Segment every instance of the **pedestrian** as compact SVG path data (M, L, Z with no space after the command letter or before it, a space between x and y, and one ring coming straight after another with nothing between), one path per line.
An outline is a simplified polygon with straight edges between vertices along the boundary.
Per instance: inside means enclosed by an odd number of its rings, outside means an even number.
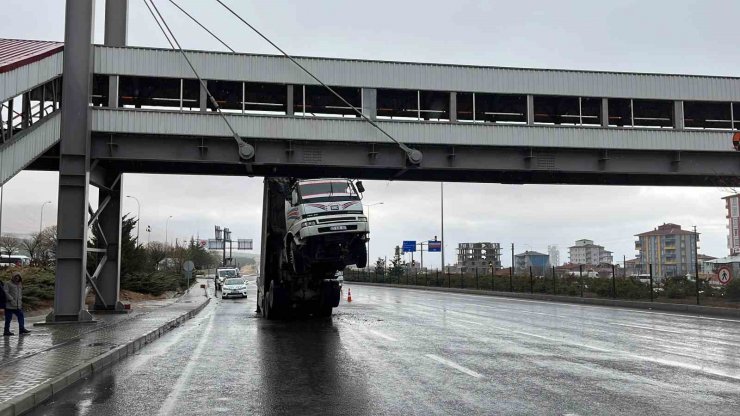
M22 308L22 278L20 273L16 272L12 274L11 281L4 285L4 290L6 298L7 298L5 308L5 317L4 336L11 336L16 335L10 331L10 326L13 314L15 314L18 320L19 326L19 334L23 335L31 332L25 328L24 316Z

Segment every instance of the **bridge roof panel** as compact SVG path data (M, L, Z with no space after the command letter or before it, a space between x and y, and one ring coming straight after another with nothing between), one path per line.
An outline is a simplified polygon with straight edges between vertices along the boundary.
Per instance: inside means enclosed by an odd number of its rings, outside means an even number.
M7 72L20 67L40 60L47 57L55 54L63 50L63 43L50 41L27 40L9 39L0 39L0 73Z
M355 87L467 92L623 98L681 100L740 101L740 78L712 76L609 72L436 64L308 57L295 58L329 85ZM312 85L317 83L282 56L202 51L187 51L189 57L205 79ZM107 74L177 78L195 78L177 51L165 49L95 46L95 73Z

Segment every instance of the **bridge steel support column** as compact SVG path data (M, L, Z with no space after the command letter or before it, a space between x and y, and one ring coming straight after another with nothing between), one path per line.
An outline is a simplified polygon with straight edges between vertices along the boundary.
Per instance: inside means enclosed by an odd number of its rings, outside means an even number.
M526 115L527 125L534 125L534 96L530 94L526 96L526 109L527 113Z
M99 187L99 208L100 212L97 218L98 232L98 248L105 250L98 264L99 274L91 277L97 289L94 311L110 311L125 312L123 304L119 301L120 285L121 250L122 204L123 174L119 172L105 172L101 175L102 183Z
M609 112L608 99L606 98L602 98L601 101L601 118L600 122L602 127L608 127L609 125Z
M199 96L199 104L200 112L204 113L208 111L208 95L207 90L206 90L208 82L207 80L203 80L203 84L205 84L205 89L203 85L201 85L200 84L199 91L200 91Z
M362 113L367 117L372 120L377 120L377 90L373 88L362 88L361 95L362 93Z
M450 123L451 122L457 122L457 93L455 92L450 92L449 116Z
M674 101L674 129L683 130L685 127L684 110L683 101Z
M286 86L286 115L289 116L293 116L295 115L294 108L294 85L290 84Z
M58 228L57 265L55 280L54 310L47 317L47 323L91 321L92 317L85 307L88 225L88 189L90 169L90 146L91 122L89 100L91 93L93 57L92 43L94 26L94 0L68 0L66 4L65 25L65 57L63 67L63 86L64 92L61 117L60 142L58 212L57 224Z
M128 4L130 0L106 0L105 11L105 31L104 44L107 46L115 46L119 47L126 46L127 40ZM119 89L119 76L111 75L109 78L109 85L108 106L113 108L118 107Z

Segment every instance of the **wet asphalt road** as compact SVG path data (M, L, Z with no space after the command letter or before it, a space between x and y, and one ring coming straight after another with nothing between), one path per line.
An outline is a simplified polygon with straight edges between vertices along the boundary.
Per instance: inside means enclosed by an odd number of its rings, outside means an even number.
M93 376L32 413L36 415L156 415L254 414L259 415L401 414L652 415L740 415L740 322L655 312L362 286L346 284L343 302L331 319L304 319L273 322L256 316L254 284L247 300L215 300L200 315L104 373ZM352 287L353 303L346 303L346 287Z

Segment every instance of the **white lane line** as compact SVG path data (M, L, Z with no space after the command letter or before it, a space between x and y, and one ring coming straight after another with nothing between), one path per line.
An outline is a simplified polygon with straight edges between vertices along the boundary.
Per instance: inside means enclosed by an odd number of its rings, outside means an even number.
M642 329L652 331L662 332L675 334L688 335L684 332L676 331L661 329L654 328L647 326L627 324L620 323L614 322L608 322L609 324L619 326L625 327Z
M380 332L372 330L368 330L368 332L380 338L382 338L388 341L394 342L398 341L398 340L390 336L384 334Z
M175 383L170 393L158 411L159 416L170 415L174 409L179 399L179 397L185 385L189 380L195 368L195 366L200 364L199 359L207 342L211 341L208 336L212 328L216 314L212 313L207 325L195 350L190 358L186 367Z
M472 295L449 292L434 292L430 291L427 293L435 295L439 298L452 297L458 298L509 302L532 303L544 305L568 307L573 308L596 309L602 311L610 309L617 310L624 313L662 315L670 317L676 317L727 322L740 324L740 319L734 319L718 318L703 316L682 314L678 313L651 311L637 309L628 307L618 307L594 305L578 304L572 304L564 302L519 299L500 296ZM419 292L418 290L403 288L398 288L401 290ZM424 299L425 297L416 296L417 298Z
M446 365L468 375L477 378L483 378L483 375L476 372L467 368L461 366L453 362L433 354L426 354L426 358L427 357L442 364Z

